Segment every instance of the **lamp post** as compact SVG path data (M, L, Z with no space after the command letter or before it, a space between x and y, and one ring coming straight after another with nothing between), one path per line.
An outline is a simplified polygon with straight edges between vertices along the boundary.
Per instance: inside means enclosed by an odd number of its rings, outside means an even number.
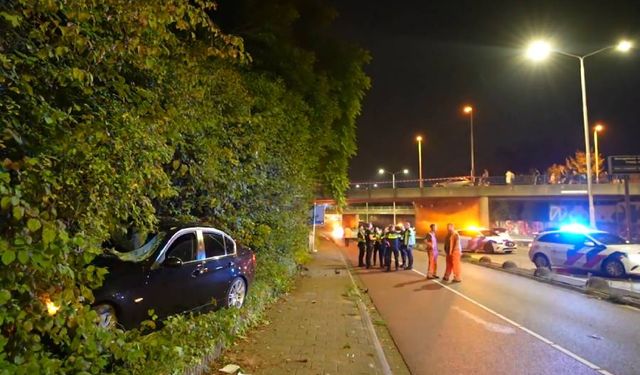
M596 124L594 128L594 146L595 168L595 183L599 183L600 168L599 167L599 158L598 137L598 133L602 131L604 129L603 125L600 124Z
M397 174L401 173L406 175L410 172L406 168L400 171L392 172L386 171L386 170L382 168L378 170L378 174L382 175L386 174L390 174L392 177L392 187L394 191L393 212L393 224L396 225L396 212L395 191L396 187L395 185L396 177L395 179L396 174Z
M470 125L470 159L471 165L470 174L473 182L475 178L475 168L474 145L474 137L473 114L473 107L468 105L463 108L464 113L469 115Z
M423 189L423 184L422 163L422 144L423 138L422 136L418 136L417 135L416 140L418 143L418 152L419 172L419 187Z
M596 224L594 203L592 185L592 179L590 145L589 135L588 114L586 91L586 83L584 61L586 58L611 49L615 49L621 52L628 52L632 47L632 43L628 41L622 41L615 45L608 46L581 56L553 49L549 43L542 41L536 41L531 44L527 51L527 57L533 60L539 61L545 59L553 52L579 60L581 87L582 102L583 124L585 147L588 203L589 207L589 218L590 226L595 228Z

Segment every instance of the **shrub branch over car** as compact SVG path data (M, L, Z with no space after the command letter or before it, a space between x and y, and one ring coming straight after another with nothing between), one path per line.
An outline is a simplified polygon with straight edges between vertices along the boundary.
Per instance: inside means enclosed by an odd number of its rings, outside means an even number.
M307 239L306 222L308 204L316 188L329 189L339 201L346 184L347 162L355 151L355 118L369 83L362 71L368 55L320 31L306 42L292 37L294 30L310 30L326 24L332 13L311 0L280 2L277 13L249 0L233 2L247 11L231 12L208 1L164 0L125 2L114 0L10 0L0 3L0 229L0 373L162 373L181 372L245 325L256 321L264 304L287 287L295 260L301 260ZM106 270L90 265L106 239L132 232L154 231L160 216L209 222L256 250L259 267L245 310L168 319L164 328L147 336L140 330L124 331L99 329L91 291L101 284ZM274 64L280 60L286 50L286 66ZM259 48L260 37L272 48ZM244 324L238 323L238 314L245 314ZM281 12L292 17L268 17ZM242 34L233 30L252 30Z

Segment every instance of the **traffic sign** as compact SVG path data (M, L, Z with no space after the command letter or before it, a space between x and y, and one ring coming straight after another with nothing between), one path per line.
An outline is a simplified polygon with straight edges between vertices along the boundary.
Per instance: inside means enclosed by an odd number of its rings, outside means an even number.
M640 173L640 155L617 155L613 156L608 156L608 166L610 175L619 174L636 174Z

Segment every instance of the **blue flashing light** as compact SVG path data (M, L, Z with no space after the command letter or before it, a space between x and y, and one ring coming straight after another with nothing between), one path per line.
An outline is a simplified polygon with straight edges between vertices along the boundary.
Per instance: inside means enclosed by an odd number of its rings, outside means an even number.
M581 224L577 223L570 223L572 224L567 224L560 227L560 230L565 232L578 233L587 233L591 231L589 228Z

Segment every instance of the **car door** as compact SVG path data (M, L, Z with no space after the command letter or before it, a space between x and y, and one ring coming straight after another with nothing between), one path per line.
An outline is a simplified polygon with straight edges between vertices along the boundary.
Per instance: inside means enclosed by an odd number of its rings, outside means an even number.
M580 260L585 256L586 252L584 250L584 244L588 238L584 234L576 233L560 233L560 246L558 248L563 250L558 252L559 264L567 268L581 268L581 266L584 262Z
M541 250L548 258L551 266L556 267L562 267L566 259L566 254L568 250L568 244L563 243L560 232L555 233L550 233L545 235L540 239L538 244Z
M466 251L471 250L468 248L469 244L469 232L465 230L462 230L458 232L459 234L461 250Z
M195 288L198 275L202 267L202 259L201 247L195 230L181 230L175 234L162 251L156 264L149 273L147 278L148 292L146 298L148 300L147 307L154 310L160 318L192 309L198 305L197 293Z
M232 278L233 256L230 252L233 252L233 248L225 239L227 236L220 231L206 230L202 232L206 256L205 263L207 274L202 280L202 290L206 292L206 299L204 303L211 303L214 301L219 306L224 306L228 286Z

